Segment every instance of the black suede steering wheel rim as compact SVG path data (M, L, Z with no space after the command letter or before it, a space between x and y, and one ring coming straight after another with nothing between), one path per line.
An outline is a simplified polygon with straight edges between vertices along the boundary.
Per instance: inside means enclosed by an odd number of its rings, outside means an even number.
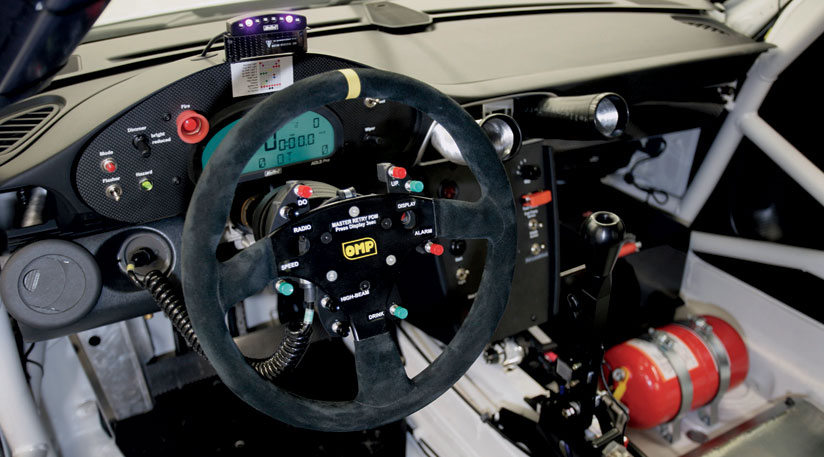
M452 100L430 86L408 77L376 69L348 69L329 72L304 79L270 96L245 115L229 133L210 159L195 188L185 220L182 245L182 284L189 314L202 348L222 380L237 396L263 413L294 426L323 431L348 431L372 428L408 416L434 400L450 387L468 370L493 335L507 304L515 263L516 244L515 206L506 172L492 145L474 119ZM451 133L482 190L482 197L476 202L437 200L433 201L437 235L446 238L487 239L488 244L485 270L475 301L461 328L439 357L411 380L406 377L394 341L385 333L356 341L356 366L361 394L351 401L320 401L299 396L280 388L259 376L248 364L234 343L224 323L225 312L240 300L255 293L278 276L277 263L269 238L262 239L222 264L215 259L215 252L229 214L238 180L243 168L271 133L306 111L338 101L358 97L386 99L406 104L428 115Z

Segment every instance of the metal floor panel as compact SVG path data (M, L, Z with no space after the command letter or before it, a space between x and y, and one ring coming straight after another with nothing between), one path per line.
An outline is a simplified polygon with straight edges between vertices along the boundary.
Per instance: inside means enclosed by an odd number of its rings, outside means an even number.
M803 398L790 398L763 413L701 446L683 457L771 457L775 456L818 457L824 455L824 412Z

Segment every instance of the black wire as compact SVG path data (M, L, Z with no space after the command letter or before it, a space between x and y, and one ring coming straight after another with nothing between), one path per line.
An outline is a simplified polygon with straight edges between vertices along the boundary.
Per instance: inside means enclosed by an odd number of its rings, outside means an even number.
M642 186L638 184L634 175L636 167L642 163L657 158L653 156L648 156L636 162L624 176L624 181L642 191L647 193L648 197L652 197L659 205L665 205L668 201L670 196L668 192L657 188ZM661 198L658 197L660 194Z
M206 45L203 50L200 54L199 57L205 57L211 48L218 40L223 39L229 35L225 32L222 33L217 35L212 38Z
M764 27L755 34L753 38L759 41L763 40L767 34L773 27L780 16L784 11L794 0L790 0L781 7L781 0L776 0L777 11L771 18Z
M23 357L25 362L24 365L24 372L28 381L30 381L31 377L30 373L28 371L28 364L30 363L40 368L42 373L44 373L44 366L40 363L36 361L29 359L30 354L32 353L34 348L37 343L34 341L24 353Z
M24 358L28 359L29 356L33 350L35 346L36 342L34 343L32 343L30 347L26 350L24 354Z

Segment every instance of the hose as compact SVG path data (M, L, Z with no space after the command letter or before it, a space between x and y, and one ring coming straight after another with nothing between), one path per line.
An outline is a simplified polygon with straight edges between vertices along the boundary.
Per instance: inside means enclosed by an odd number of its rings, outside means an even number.
M134 265L130 264L127 268L127 272L131 280L138 286L149 291L157 304L171 322L174 328L183 338L191 349L202 357L206 358L193 328L184 302L178 288L164 274L157 270L150 271L141 282L134 270ZM301 361L309 345L313 326L314 312L313 308L306 308L302 322L288 325L281 342L274 354L264 359L245 358L258 374L269 381L273 381L294 369Z

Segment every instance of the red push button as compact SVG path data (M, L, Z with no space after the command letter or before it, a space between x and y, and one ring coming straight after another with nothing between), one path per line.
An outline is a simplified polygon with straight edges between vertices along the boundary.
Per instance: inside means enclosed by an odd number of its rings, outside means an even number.
M191 134L196 133L200 127L200 123L194 118L188 118L183 121L182 126L183 133Z
M202 115L192 110L187 110L180 113L176 119L177 131L179 137L184 143L195 144L203 140L207 135L209 131L209 124L207 119Z
M555 363L554 362L558 360L558 355L551 351L549 351L544 353L544 357L547 361Z
M405 168L394 166L389 168L389 174L392 178L397 179L402 179L406 178L407 174L407 172Z
M295 187L294 191L297 196L301 198L310 198L313 194L313 190L310 186L304 185L299 185Z
M521 196L521 200L523 208L533 208L545 205L552 201L552 193L548 190L541 191L527 194Z
M429 253L437 256L441 256L444 252L444 247L441 245L430 241L426 243L424 247L425 251Z
M113 159L109 158L104 160L101 163L101 167L105 172L110 173L114 173L117 169L117 165L116 163Z

